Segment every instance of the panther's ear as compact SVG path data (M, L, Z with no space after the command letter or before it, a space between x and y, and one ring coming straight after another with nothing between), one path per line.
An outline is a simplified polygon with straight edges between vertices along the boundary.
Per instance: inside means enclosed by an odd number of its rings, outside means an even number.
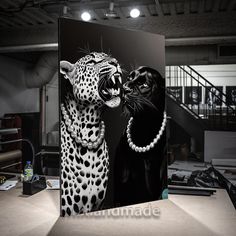
M69 63L71 62L65 61L60 61L60 73L62 73L64 75L65 79L69 79L71 84L73 84L73 78L74 64Z

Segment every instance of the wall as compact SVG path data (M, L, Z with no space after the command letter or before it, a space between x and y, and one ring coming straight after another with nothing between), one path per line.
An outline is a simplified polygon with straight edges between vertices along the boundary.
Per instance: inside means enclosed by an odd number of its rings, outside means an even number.
M219 57L218 54L218 48L216 44L202 45L192 45L180 46L182 45L176 46L168 46L168 38L166 41L166 65L216 65L231 64L235 64L236 62L236 58L235 56L229 57ZM193 41L190 42L194 42L194 39Z
M16 60L0 55L0 118L6 113L11 113L34 112L39 112L39 89L28 89L25 84L24 77L24 72L30 65L25 63L21 61Z
M204 153L204 161L209 162L213 159L236 159L236 132L232 132L214 131L205 131L205 141L204 148L205 146Z
M209 81L216 86L236 86L236 64L232 64L230 65L206 65L192 66L195 70L203 76Z

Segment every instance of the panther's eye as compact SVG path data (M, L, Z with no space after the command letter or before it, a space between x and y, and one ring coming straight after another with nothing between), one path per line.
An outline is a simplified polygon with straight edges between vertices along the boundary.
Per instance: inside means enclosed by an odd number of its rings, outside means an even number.
M127 78L127 81L131 81L132 79L131 75L130 77L129 75Z
M139 87L142 88L148 88L149 87L147 83L142 83L144 84L140 84Z

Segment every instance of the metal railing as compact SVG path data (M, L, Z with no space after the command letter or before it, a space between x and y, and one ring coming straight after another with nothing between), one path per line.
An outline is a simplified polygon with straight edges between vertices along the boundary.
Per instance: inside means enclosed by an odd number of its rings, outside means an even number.
M173 98L179 105L186 109L198 119L207 124L208 129L230 130L232 127L236 128L236 117L235 106L230 106L226 95L222 89L224 87L215 86L195 70L191 67L187 65L188 66L166 66L166 80L167 94Z

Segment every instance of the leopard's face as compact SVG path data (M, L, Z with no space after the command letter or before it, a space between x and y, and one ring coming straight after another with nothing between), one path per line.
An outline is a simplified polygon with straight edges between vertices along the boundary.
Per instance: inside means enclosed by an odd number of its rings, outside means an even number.
M148 67L139 67L138 69L131 71L127 79L127 82L123 86L124 92L123 101L124 99L123 108L124 112L129 116L137 116L140 112L144 112L148 110L156 110L163 111L164 109L165 84L165 81L158 71Z
M67 61L60 61L60 70L64 77L70 80L73 87L73 93L75 98L79 103L83 105L87 105L91 104L98 105L99 107L105 104L110 107L116 107L120 105L121 87L122 89L122 72L119 64L116 59L111 57L104 53L93 52L79 59L74 65Z

